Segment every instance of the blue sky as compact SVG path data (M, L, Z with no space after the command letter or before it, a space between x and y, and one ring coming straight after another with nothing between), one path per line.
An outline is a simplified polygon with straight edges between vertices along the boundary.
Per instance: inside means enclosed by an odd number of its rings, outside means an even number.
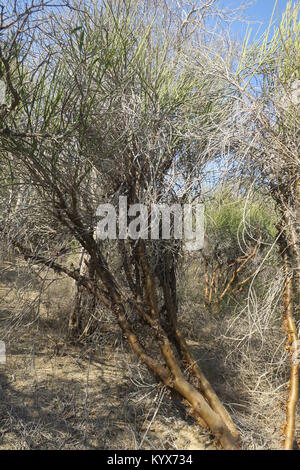
M252 4L247 7L243 13L245 19L244 23L236 22L232 25L232 32L243 39L248 23L252 30L253 30L252 37L253 38L256 32L260 35L265 31L268 26L273 10L275 4L275 0L248 0L246 4ZM288 0L277 0L277 5L274 17L274 20L281 16L285 9L288 3ZM227 8L227 9L239 7L243 2L240 0L220 0L219 5ZM249 20L249 23L245 20Z

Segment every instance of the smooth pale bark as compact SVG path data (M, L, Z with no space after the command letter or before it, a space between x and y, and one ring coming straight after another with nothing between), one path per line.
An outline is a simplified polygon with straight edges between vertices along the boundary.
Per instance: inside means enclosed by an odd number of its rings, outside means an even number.
M193 415L200 418L201 422L204 421L225 450L237 450L239 446L237 438L232 434L219 415L213 410L200 392L192 385L188 381L185 377L175 356L169 341L157 323L156 331L161 351L167 366L166 370L165 368L145 354L138 340L131 330L122 306L118 305L114 309L121 327L125 333L133 349L136 353L147 365L152 372L166 385L170 388L177 391L184 400L188 403L192 410ZM150 322L154 321L150 318Z
M208 402L211 407L222 419L238 443L239 438L239 434L229 414L213 389L211 385L198 364L190 350L184 338L179 330L177 328L176 333L176 338L178 342L179 347L181 351L183 360L185 360L189 367L190 367L193 374L199 381L199 387L201 392Z
M298 334L295 319L295 312L297 305L294 304L294 299L297 299L296 288L293 282L297 283L298 277L295 273L297 254L296 246L298 242L295 233L293 224L295 221L291 219L290 214L293 211L287 210L287 206L283 205L281 207L282 219L279 227L281 232L278 241L281 252L285 277L285 283L283 293L284 325L287 336L290 361L290 377L288 389L288 397L286 407L286 422L284 426L284 450L292 450L294 445L296 421L296 411L299 394L299 361L294 354L297 349L298 343Z
M285 438L284 445L284 450L292 450L293 448L295 435L296 415L296 410L299 394L299 365L298 360L294 358L295 347L297 348L298 337L296 323L294 318L293 291L293 284L291 274L291 266L286 251L283 255L286 279L285 281L284 294L284 315L285 319L284 321L288 339L290 358L291 363L290 368L289 392L286 408L286 421L284 429Z

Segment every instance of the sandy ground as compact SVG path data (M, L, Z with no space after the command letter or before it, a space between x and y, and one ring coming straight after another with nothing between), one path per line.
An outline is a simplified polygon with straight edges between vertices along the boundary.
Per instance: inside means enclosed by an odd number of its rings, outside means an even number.
M171 407L170 400L166 396L163 405L158 406L164 391L154 383L146 383L144 377L133 380L132 369L127 368L131 361L131 354L118 352L112 356L110 350L96 358L77 358L75 350L73 356L69 351L61 356L33 352L29 355L7 355L7 364L0 367L0 449L136 449L140 447L154 449L164 448L175 449L198 449L213 448L212 440L196 426L185 420L184 416L177 416L175 412L170 414L168 420L165 416L166 409Z
M140 364L122 337L119 329L106 314L90 342L75 346L66 341L67 320L72 296L72 284L66 279L56 280L41 297L41 281L21 265L17 268L11 263L0 270L0 338L6 341L7 359L5 366L0 364L0 449L187 449L216 449L212 436L197 425L180 402L175 403L163 386L157 384L144 365ZM282 351L284 341L278 320L265 331L266 339L262 345L254 336L250 348L248 344L233 353L232 340L224 340L227 319L208 318L194 300L187 300L180 321L195 355L216 391L228 408L240 431L243 445L247 449L281 449L282 428L285 418L286 388L288 369ZM297 422L296 436L300 443L300 422ZM236 334L245 335L242 329ZM248 327L245 320L245 333Z
M39 290L29 285L21 293L18 288L25 283L24 273L9 264L0 281L0 320L1 332L5 337L6 329L13 329L6 344L7 351L6 364L0 364L0 449L188 449L214 449L212 437L185 415L185 410L179 403L175 406L164 387L158 385L136 359L123 341L118 330L113 326L105 336L107 344L101 344L101 337L98 345L74 346L65 342L64 337L65 324L57 321L58 316L68 310L69 284L62 282L55 292L56 309L50 309L49 298L55 297L51 289L39 304L39 317L27 318L26 304L39 296Z

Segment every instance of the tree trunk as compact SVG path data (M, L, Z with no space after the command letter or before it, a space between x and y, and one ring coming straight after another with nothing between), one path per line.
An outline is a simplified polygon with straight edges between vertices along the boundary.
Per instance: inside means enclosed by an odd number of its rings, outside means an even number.
M292 450L294 445L295 433L296 410L299 394L299 363L298 358L294 356L298 346L298 336L294 313L294 290L293 282L295 275L293 271L293 261L295 252L292 245L297 241L293 239L291 227L287 225L288 218L285 211L283 215L281 228L282 233L279 239L280 246L283 263L285 278L285 282L283 294L284 320L284 325L286 330L290 360L290 376L288 394L288 398L286 408L286 422L284 428L284 436L285 434L284 447L285 450Z
M73 339L82 337L88 333L91 324L91 320L96 308L96 296L81 285L80 281L74 281L75 285L74 304L69 316L68 331L69 337ZM79 275L87 277L91 282L95 282L95 272L90 262L90 257L84 249L82 249L79 264Z

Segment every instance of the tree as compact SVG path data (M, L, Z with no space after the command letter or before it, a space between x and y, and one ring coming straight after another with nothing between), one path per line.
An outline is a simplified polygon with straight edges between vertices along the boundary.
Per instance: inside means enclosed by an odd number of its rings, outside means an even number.
M184 23L173 19L173 11L157 2L154 8L137 0L132 2L115 0L107 3L73 3L72 8L46 17L31 43L25 42L27 32L18 34L18 44L13 55L3 53L1 60L6 69L6 81L9 97L17 103L4 115L1 136L1 161L5 171L14 163L9 185L14 188L18 181L35 198L34 229L32 209L19 232L12 219L4 215L1 225L2 234L29 260L70 276L97 301L111 309L133 350L159 380L180 397L200 424L210 429L224 448L233 449L238 447L238 433L232 420L190 352L177 321L176 272L183 246L175 239L160 242L139 240L100 241L95 239L96 213L99 202L115 202L119 196L126 196L129 204L158 202L183 205L190 196L197 197L197 183L201 178L204 166L217 152L212 143L224 113L224 83L206 71L209 61L202 60L201 71L196 76L183 60L187 53L191 53L194 25L200 26L208 5L187 11ZM62 255L74 252L74 245L85 252L88 270L82 272L62 260ZM195 140L190 129L199 128L203 130L202 138ZM46 236L41 238L41 228Z
M200 272L205 278L204 304L206 309L215 314L221 313L227 304L230 311L241 300L247 298L247 291L267 250L276 237L276 220L271 201L258 197L249 201L249 191L246 198L242 189L235 190L229 186L231 179L227 180L228 187L215 191L211 200L206 203L206 243L201 253L202 260ZM269 212L265 212L266 205Z
M285 274L285 285L283 291L283 313L290 354L290 372L289 395L287 402L287 417L284 432L285 436L284 449L293 449L299 382L299 364L294 359L299 344L296 320L299 315L300 258L299 231L299 209L300 205L299 178L299 62L300 45L299 4L288 2L286 10L278 24L274 26L272 20L267 31L260 40L248 44L249 35L245 40L241 56L234 73L224 68L215 72L227 78L234 102L227 126L222 129L222 137L230 149L229 157L233 163L234 173L239 179L246 181L262 193L273 198L279 218L278 229L276 240L277 246L282 259L282 268Z

